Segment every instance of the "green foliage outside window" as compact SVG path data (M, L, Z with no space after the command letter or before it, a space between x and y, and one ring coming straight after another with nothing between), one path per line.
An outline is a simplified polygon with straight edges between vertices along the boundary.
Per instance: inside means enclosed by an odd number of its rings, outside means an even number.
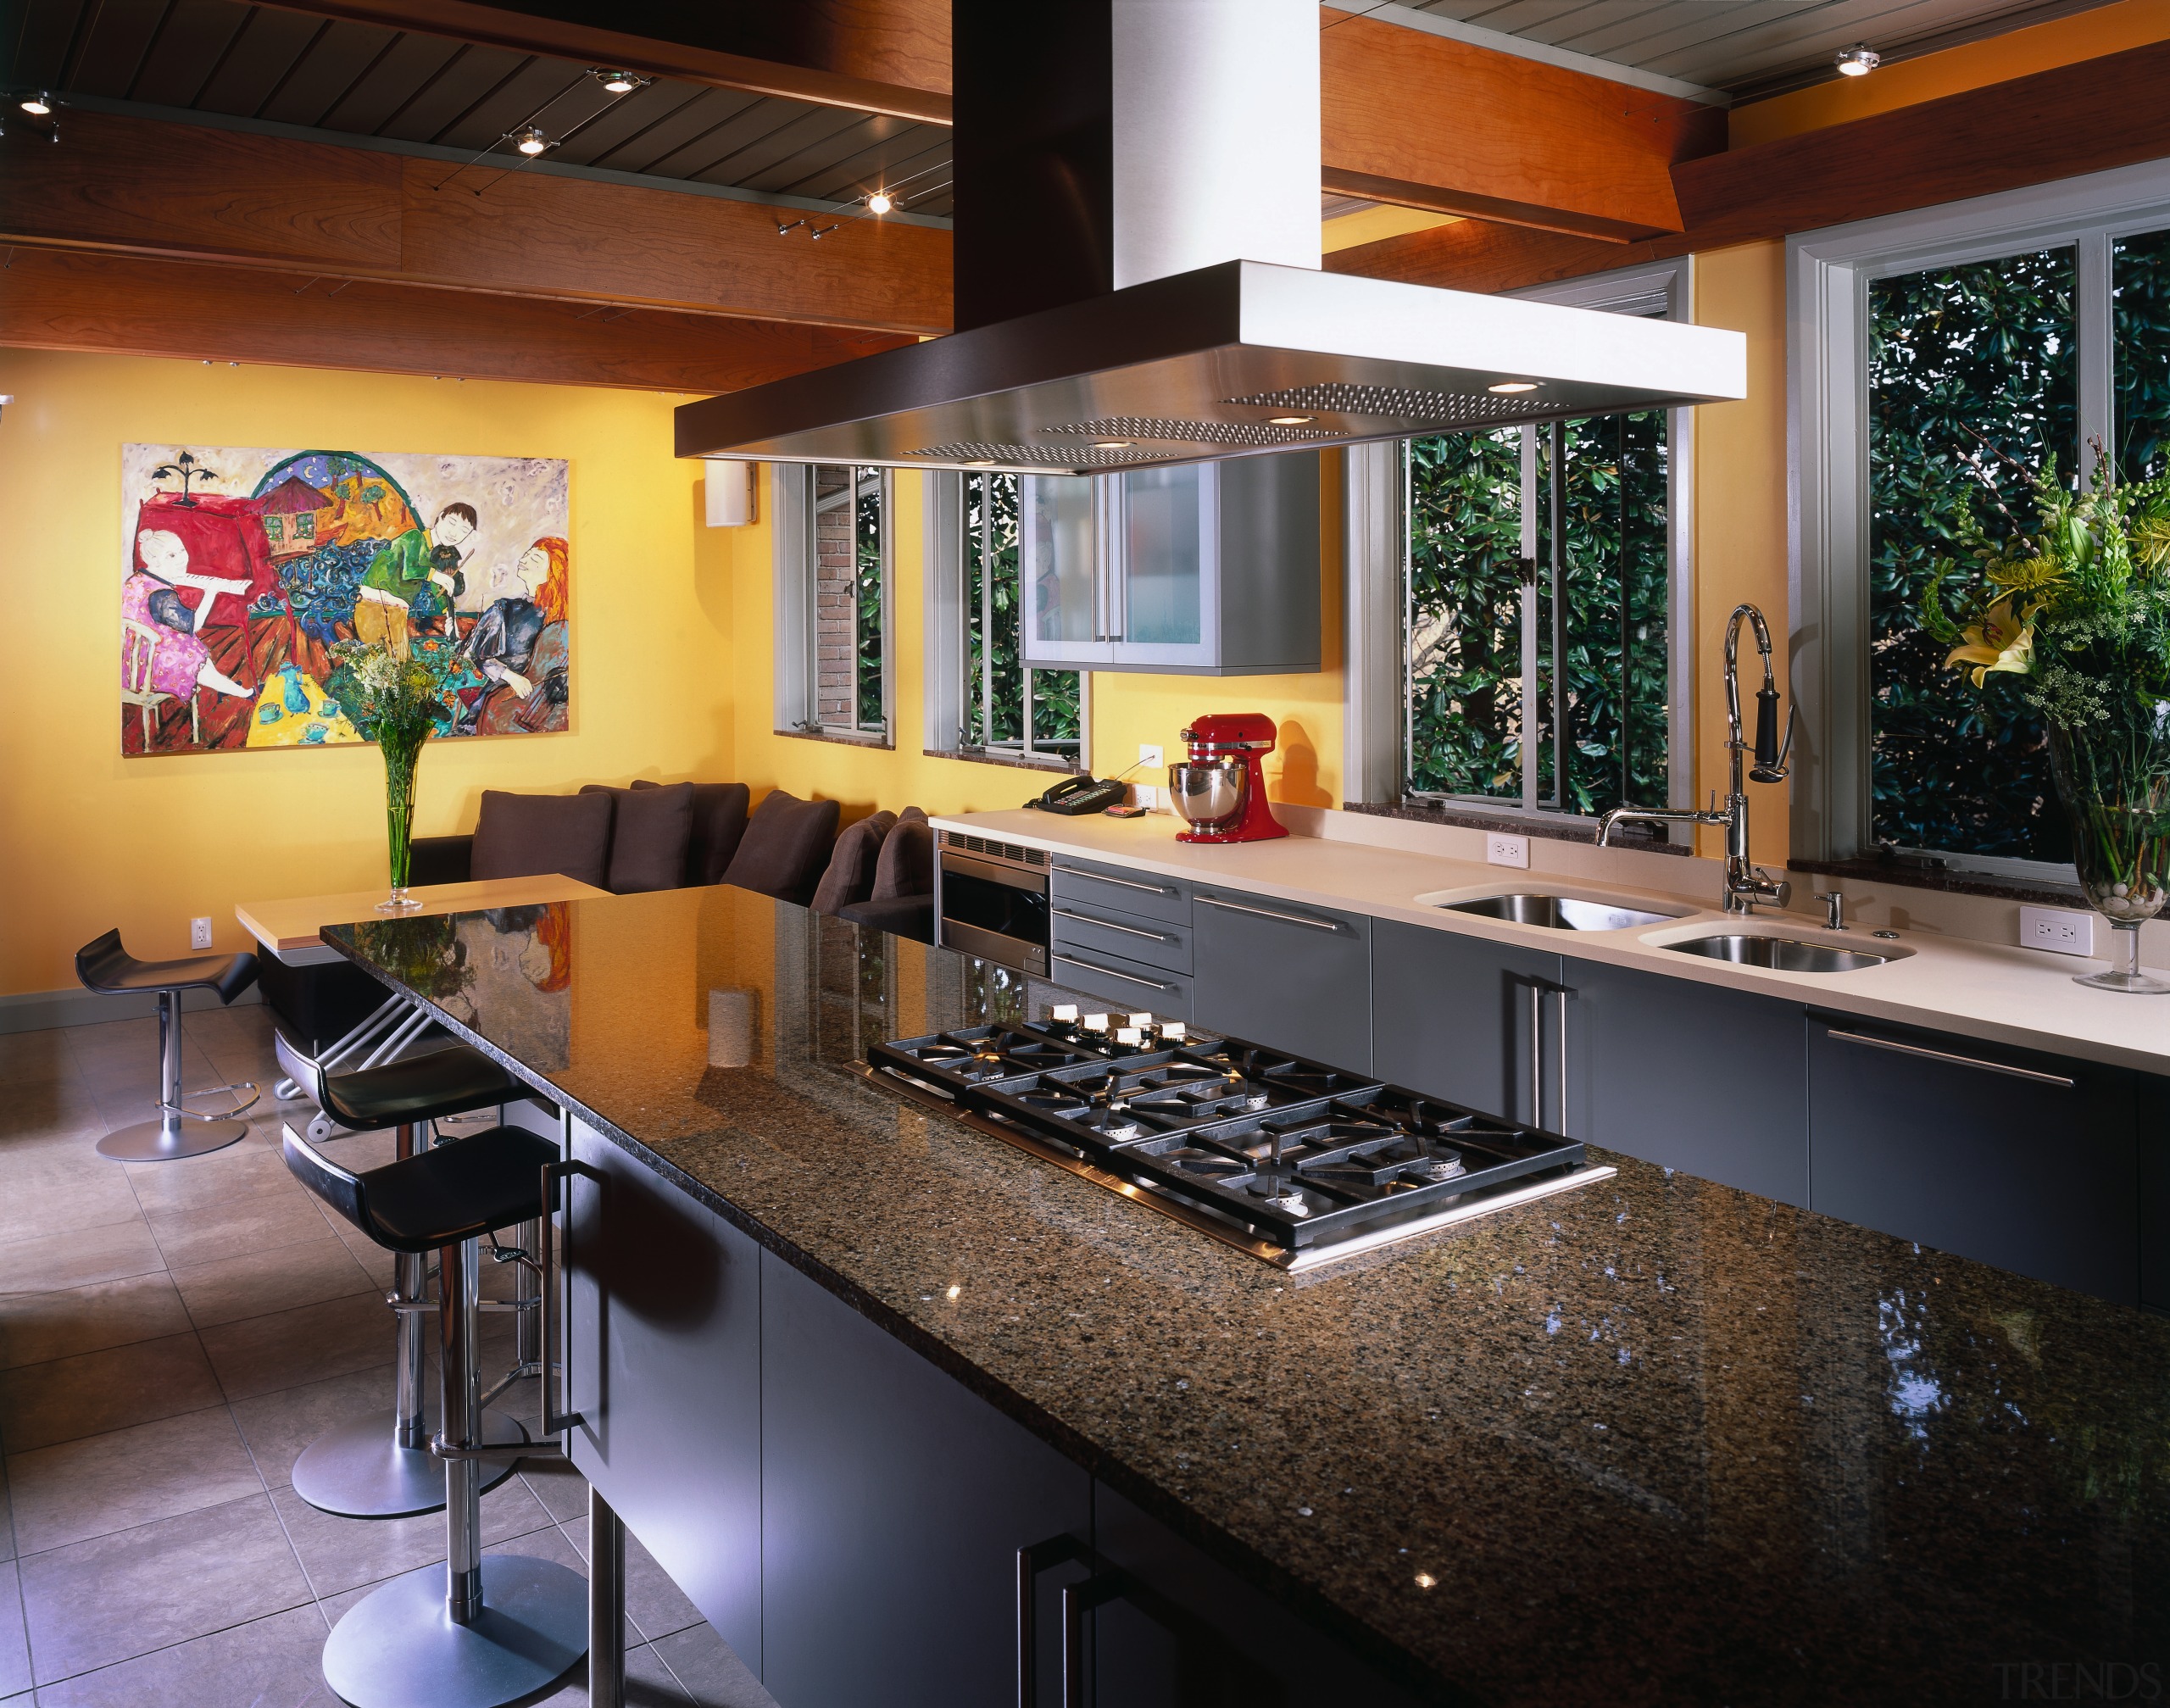
M879 469L860 469L854 474L855 707L857 724L861 730L879 732L887 729L883 709L884 584L883 519L884 478Z
M2073 249L2065 248L1876 280L1870 284L1871 680L1872 826L1876 841L1897 846L2049 861L2069 860L2069 843L2050 777L2040 719L2014 696L1984 697L1943 665L1947 648L1922 628L1921 606L1939 558L1955 555L1961 517L1971 514L1995 537L2027 530L2032 515L2007 515L1996 488L2023 493L2031 471L2050 455L2069 471L2078 448Z
M1408 442L1407 691L1409 712L1407 786L1413 793L1521 798L1522 716L1521 641L1523 576L1521 545L1521 431L1508 429L1488 433L1441 435Z
M1021 663L1019 631L1021 611L1018 537L1018 476L1007 473L967 473L963 479L964 509L962 520L965 661L963 747L1021 750L1026 735L1026 693L1031 693L1031 738L1034 751L1080 752L1082 673L1074 670L1027 670Z
M2114 381L2118 480L2133 483L2170 470L2170 230L2117 241L2112 246L2112 331L2116 355Z

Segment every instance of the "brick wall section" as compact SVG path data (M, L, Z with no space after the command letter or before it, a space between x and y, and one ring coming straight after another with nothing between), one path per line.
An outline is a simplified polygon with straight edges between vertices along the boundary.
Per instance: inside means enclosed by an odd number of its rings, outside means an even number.
M854 604L854 597L853 470L843 467L821 465L814 470L815 626L816 639L816 717L825 726L851 727L854 723L855 674Z

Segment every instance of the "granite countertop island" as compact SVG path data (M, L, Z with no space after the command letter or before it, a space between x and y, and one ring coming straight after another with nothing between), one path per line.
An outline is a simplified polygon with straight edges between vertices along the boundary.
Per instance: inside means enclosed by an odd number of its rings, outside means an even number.
M880 935L746 892L721 887L327 929L327 940L768 1248L1238 1572L1394 1672L1453 1700L1532 1704L2072 1700L2075 1678L2156 1679L2170 1669L2170 1323L1626 1158L1600 1183L1293 1278L1132 1202L867 1083L850 1070L870 1042L983 1020L1032 1018L1060 992L992 964ZM1754 1110L1709 1110L1702 1120L1752 1122Z

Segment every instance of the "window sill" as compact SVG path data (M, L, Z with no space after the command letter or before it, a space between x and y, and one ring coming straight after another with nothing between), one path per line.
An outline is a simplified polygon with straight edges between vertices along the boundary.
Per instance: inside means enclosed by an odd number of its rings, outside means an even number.
M1518 815L1488 814L1480 810L1425 803L1344 804L1344 809L1354 813L1426 823L1590 844L1595 844L1598 834L1594 826ZM1675 843L1632 828L1624 828L1616 834L1609 846L1691 858L1694 850L1688 843Z
M1085 767L1060 755L1027 755L964 748L947 749L925 748L923 756L1063 775L1090 775Z
M894 742L887 736L856 735L838 732L784 728L773 732L782 737L879 750L894 750Z
M1840 860L1788 860L1787 867L1797 872L1951 893L1978 896L2033 904L2084 909L2089 906L2078 887L1950 868L1936 869L1868 854Z

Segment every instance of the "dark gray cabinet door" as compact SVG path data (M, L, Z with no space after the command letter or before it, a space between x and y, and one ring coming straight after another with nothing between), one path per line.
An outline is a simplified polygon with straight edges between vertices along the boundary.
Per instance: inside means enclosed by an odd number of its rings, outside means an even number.
M1555 1025L1557 1002L1548 994L1562 982L1561 956L1449 932L1379 920L1374 930L1372 1010L1376 1018L1376 1049L1372 1071L1383 1079L1500 1118L1541 1124L1559 1120L1557 1060L1546 1045ZM1533 1090L1543 1107L1533 1107Z
M571 1456L679 1587L753 1670L761 1669L760 1248L620 1148L575 1122L573 1154L604 1173L604 1183L571 1182L567 1238L570 1305L566 1350L570 1402L586 1421L571 1433Z
M1809 1030L1811 1204L1817 1210L1906 1238L2122 1303L2137 1302L2139 1270L2139 1166L2133 1078L2116 1071L1960 1038L1830 1015L1811 1015Z
M1366 916L1332 911L1221 887L1194 888L1192 1008L1198 1026L1361 1074L1373 1072L1371 990L1372 921Z
M1087 1535L1091 1502L1088 1474L781 1259L764 1253L762 1355L764 1685L787 1708L1010 1708L1017 1700L1017 1552L1059 1534ZM1058 1577L1050 1573L1041 1582L1045 1622L1057 1620ZM1038 1700L1056 1700L1058 1655L1049 1655Z
M1572 1138L1797 1205L1809 1202L1806 1040L1804 1012L1800 1004L1658 975L1570 960L1562 979L1572 993L1555 1006L1564 1024Z
M1091 1614L1092 1701L1097 1708L1412 1708L1418 1699L1385 1679L1344 1644L1272 1601L1103 1483L1094 1485L1095 1545L1102 1588L1113 1592Z

